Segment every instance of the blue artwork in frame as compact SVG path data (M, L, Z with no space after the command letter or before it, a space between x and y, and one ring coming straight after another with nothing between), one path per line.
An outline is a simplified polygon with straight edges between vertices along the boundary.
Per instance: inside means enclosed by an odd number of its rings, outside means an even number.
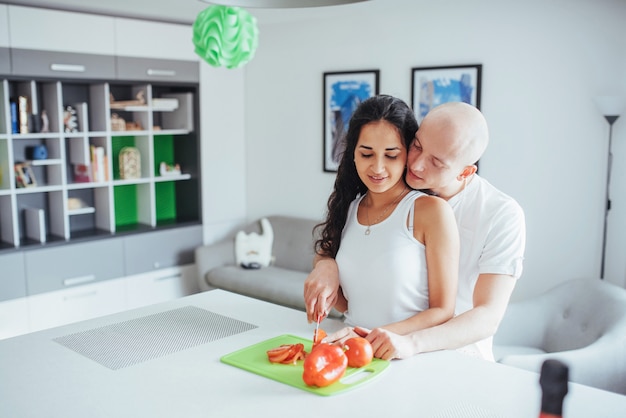
M324 72L324 172L336 172L345 147L345 136L347 132L351 116L358 105L364 100L378 94L379 86L379 70L366 70L362 71L338 72Z
M426 67L412 68L412 106L419 124L432 108L444 103L458 101L470 104L480 109L481 78L482 64L465 65L434 67Z

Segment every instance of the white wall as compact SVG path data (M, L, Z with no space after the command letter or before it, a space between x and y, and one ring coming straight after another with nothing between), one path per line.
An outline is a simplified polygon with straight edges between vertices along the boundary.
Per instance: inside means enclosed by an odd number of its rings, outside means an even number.
M242 69L232 70L212 67L202 61L200 68L201 90L200 98L202 182L202 199L204 238L205 244L213 243L236 230L246 219L245 173L244 112L244 77Z
M490 125L491 143L481 162L481 174L520 202L527 216L527 244L525 272L515 291L514 300L534 294L567 279L599 276L608 136L608 125L593 103L594 96L601 94L626 94L626 2L619 0L529 0L512 3L495 0L451 0L444 2L403 0L389 0L388 12L260 26L260 44L254 59L245 68L245 129L246 215L249 220L275 213L322 218L335 175L322 171L322 72L379 68L381 91L411 101L411 67L483 63L482 109ZM626 167L622 164L626 155L626 115L614 125L613 203L606 279L623 286L626 273Z

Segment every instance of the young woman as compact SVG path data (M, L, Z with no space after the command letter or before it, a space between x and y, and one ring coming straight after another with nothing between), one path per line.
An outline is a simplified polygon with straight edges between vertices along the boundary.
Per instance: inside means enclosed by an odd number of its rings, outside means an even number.
M379 95L363 101L352 115L346 138L346 148L339 165L333 192L329 197L326 221L316 227L321 229L320 239L315 242L318 256L335 258L339 269L340 289L335 308L344 313L347 324L371 329L380 327L399 334L405 334L445 322L453 316L457 289L459 246L458 230L452 210L445 200L409 189L404 180L408 146L414 138L418 126L412 110L404 101L387 95ZM379 358L386 353L374 353Z

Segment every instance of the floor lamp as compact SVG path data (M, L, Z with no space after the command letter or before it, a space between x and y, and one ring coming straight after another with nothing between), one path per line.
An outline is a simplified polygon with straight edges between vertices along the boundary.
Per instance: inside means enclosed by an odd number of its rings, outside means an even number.
M596 98L596 102L602 113L609 124L609 137L608 150L607 173L606 179L605 202L604 227L603 231L602 252L600 279L604 279L606 251L608 214L611 208L611 204L609 192L613 158L612 149L612 129L615 122L620 116L624 107L624 101L621 97L615 96L600 96Z

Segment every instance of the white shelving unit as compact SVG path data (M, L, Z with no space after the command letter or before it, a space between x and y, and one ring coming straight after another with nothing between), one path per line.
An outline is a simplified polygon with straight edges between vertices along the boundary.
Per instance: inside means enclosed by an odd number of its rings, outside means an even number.
M0 85L0 239L4 247L22 247L33 243L26 234L26 226L23 214L25 207L44 210L47 242L108 233L200 220L198 184L198 142L193 121L193 109L187 107L197 93L196 87L142 83L114 82L102 83L3 79ZM11 103L19 96L28 97L31 126L47 126L47 132L17 133L11 121ZM120 152L125 146L139 150L138 177L123 178L120 172ZM69 130L65 110L69 103L77 111L78 131ZM28 148L45 145L48 157L40 160L27 160ZM18 163L27 166L30 186L22 188L14 168ZM170 165L180 164L180 174L160 175L160 162ZM80 208L71 208L68 204L73 198L81 201ZM186 101L184 105L178 105L179 99L168 97L173 93ZM133 104L141 95L146 103ZM193 191L197 193L187 196L182 202L181 195ZM124 119L123 130L114 121ZM48 119L45 123L40 120L44 111ZM151 105L155 98L158 108ZM165 107L160 99L170 104ZM100 152L101 158L94 158Z
M200 67L190 39L191 26L15 5L0 5L0 338L80 320L196 292L193 250L203 242L200 176ZM29 97L32 133L17 133L12 130L10 101L20 96ZM138 179L119 177L119 151L126 146L138 148L142 165ZM20 161L28 164L36 181L29 187L17 187L14 165ZM77 132L65 132L64 109L69 104L76 110L78 121ZM106 157L98 178L90 177L93 147ZM117 131L112 128L113 113L136 125L134 130ZM26 148L40 145L47 149L47 158L40 160L27 159ZM143 90L146 103L119 107L111 104L111 93L117 102L132 100ZM181 166L180 174L160 175L160 161ZM25 220L25 208L33 208L31 217L44 226L36 228ZM47 117L47 132L42 132L44 110ZM96 33L104 36L75 36L80 33Z

